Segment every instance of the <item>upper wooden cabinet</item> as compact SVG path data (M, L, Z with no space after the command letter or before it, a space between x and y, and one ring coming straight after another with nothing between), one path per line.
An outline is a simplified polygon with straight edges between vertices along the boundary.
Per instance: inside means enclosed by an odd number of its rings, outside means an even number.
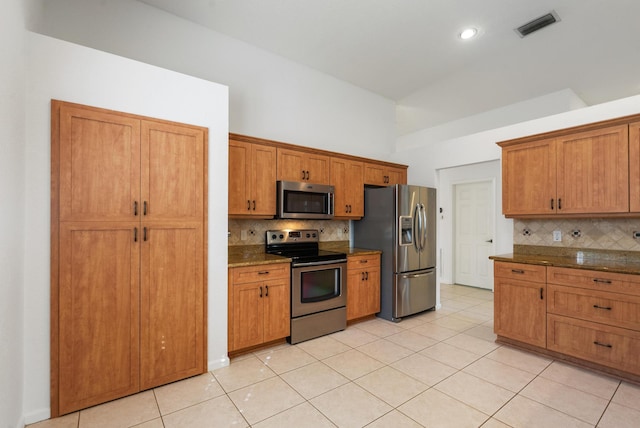
M547 214L555 212L556 180L556 153L554 141L550 139L507 147L502 149L502 199L503 213L507 216L513 216L531 214Z
M230 216L246 216L270 218L276 215L276 148L274 147L229 139L229 164L228 168L229 182L229 192L228 199Z
M306 149L300 146L230 133L229 138L229 179L228 204L230 217L273 218L276 214L276 181L279 180L333 185L335 189L335 217L339 219L358 219L364 216L364 185L385 186L396 184L406 184L407 174L407 166L315 149Z
M634 122L629 125L629 201L630 205L629 210L633 213L640 213L640 122Z
M407 172L406 168L402 168L372 163L366 163L364 167L365 168L364 179L364 184L378 186L388 186L396 184L407 184Z
M350 160L351 159L333 157L331 160L331 180L330 184L334 186L335 190L335 217L348 218L362 218L364 214L364 166L363 162Z
M624 124L580 132L570 133L522 143L515 141L499 143L503 148L502 155L503 214L508 217L516 217L560 215L600 215L629 213L629 148L628 125Z
M295 181L299 181L322 184L329 184L330 157L325 155L308 152L279 148L277 150L277 180Z

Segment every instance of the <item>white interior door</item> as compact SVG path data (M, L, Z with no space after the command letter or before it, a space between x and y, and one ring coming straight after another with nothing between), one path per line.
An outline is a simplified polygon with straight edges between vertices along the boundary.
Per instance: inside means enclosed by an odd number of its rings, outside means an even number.
M494 185L492 181L482 181L454 185L455 233L454 231L455 246L454 277L455 283L489 289L493 289L493 279L492 264L488 257L493 253L494 225Z

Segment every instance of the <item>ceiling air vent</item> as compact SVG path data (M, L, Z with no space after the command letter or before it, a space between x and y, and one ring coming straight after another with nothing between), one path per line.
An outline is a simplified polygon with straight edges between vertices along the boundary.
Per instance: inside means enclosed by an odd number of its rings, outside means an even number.
M543 28L556 22L561 21L555 11L552 11L527 23L517 28L516 31L520 36L520 37L524 37Z

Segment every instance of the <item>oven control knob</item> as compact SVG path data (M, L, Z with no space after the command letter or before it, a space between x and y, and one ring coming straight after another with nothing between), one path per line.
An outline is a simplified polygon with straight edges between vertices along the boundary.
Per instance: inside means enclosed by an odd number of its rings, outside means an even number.
M272 234L271 239L276 239L277 236L274 234Z
M316 238L316 233L312 233L312 237L315 238Z
M279 236L280 239L283 239L284 237L283 233L282 235L281 233Z
M310 236L309 232L308 234L307 232L306 237L309 238Z

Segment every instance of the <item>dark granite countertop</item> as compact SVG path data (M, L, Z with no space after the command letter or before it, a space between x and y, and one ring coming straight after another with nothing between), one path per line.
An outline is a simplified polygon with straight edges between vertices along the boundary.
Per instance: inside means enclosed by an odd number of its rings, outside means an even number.
M575 248L514 245L513 253L501 255L489 256L492 260L510 262L591 270L598 271L640 275L640 252L608 250L599 250Z
M265 253L264 249L264 245L246 245L242 246L228 246L228 268L250 266L275 263L290 263L292 259L284 257ZM348 241L336 241L332 242L320 243L320 248L325 250L332 251L343 252L349 256L363 255L380 254L380 250L365 249L350 247Z

